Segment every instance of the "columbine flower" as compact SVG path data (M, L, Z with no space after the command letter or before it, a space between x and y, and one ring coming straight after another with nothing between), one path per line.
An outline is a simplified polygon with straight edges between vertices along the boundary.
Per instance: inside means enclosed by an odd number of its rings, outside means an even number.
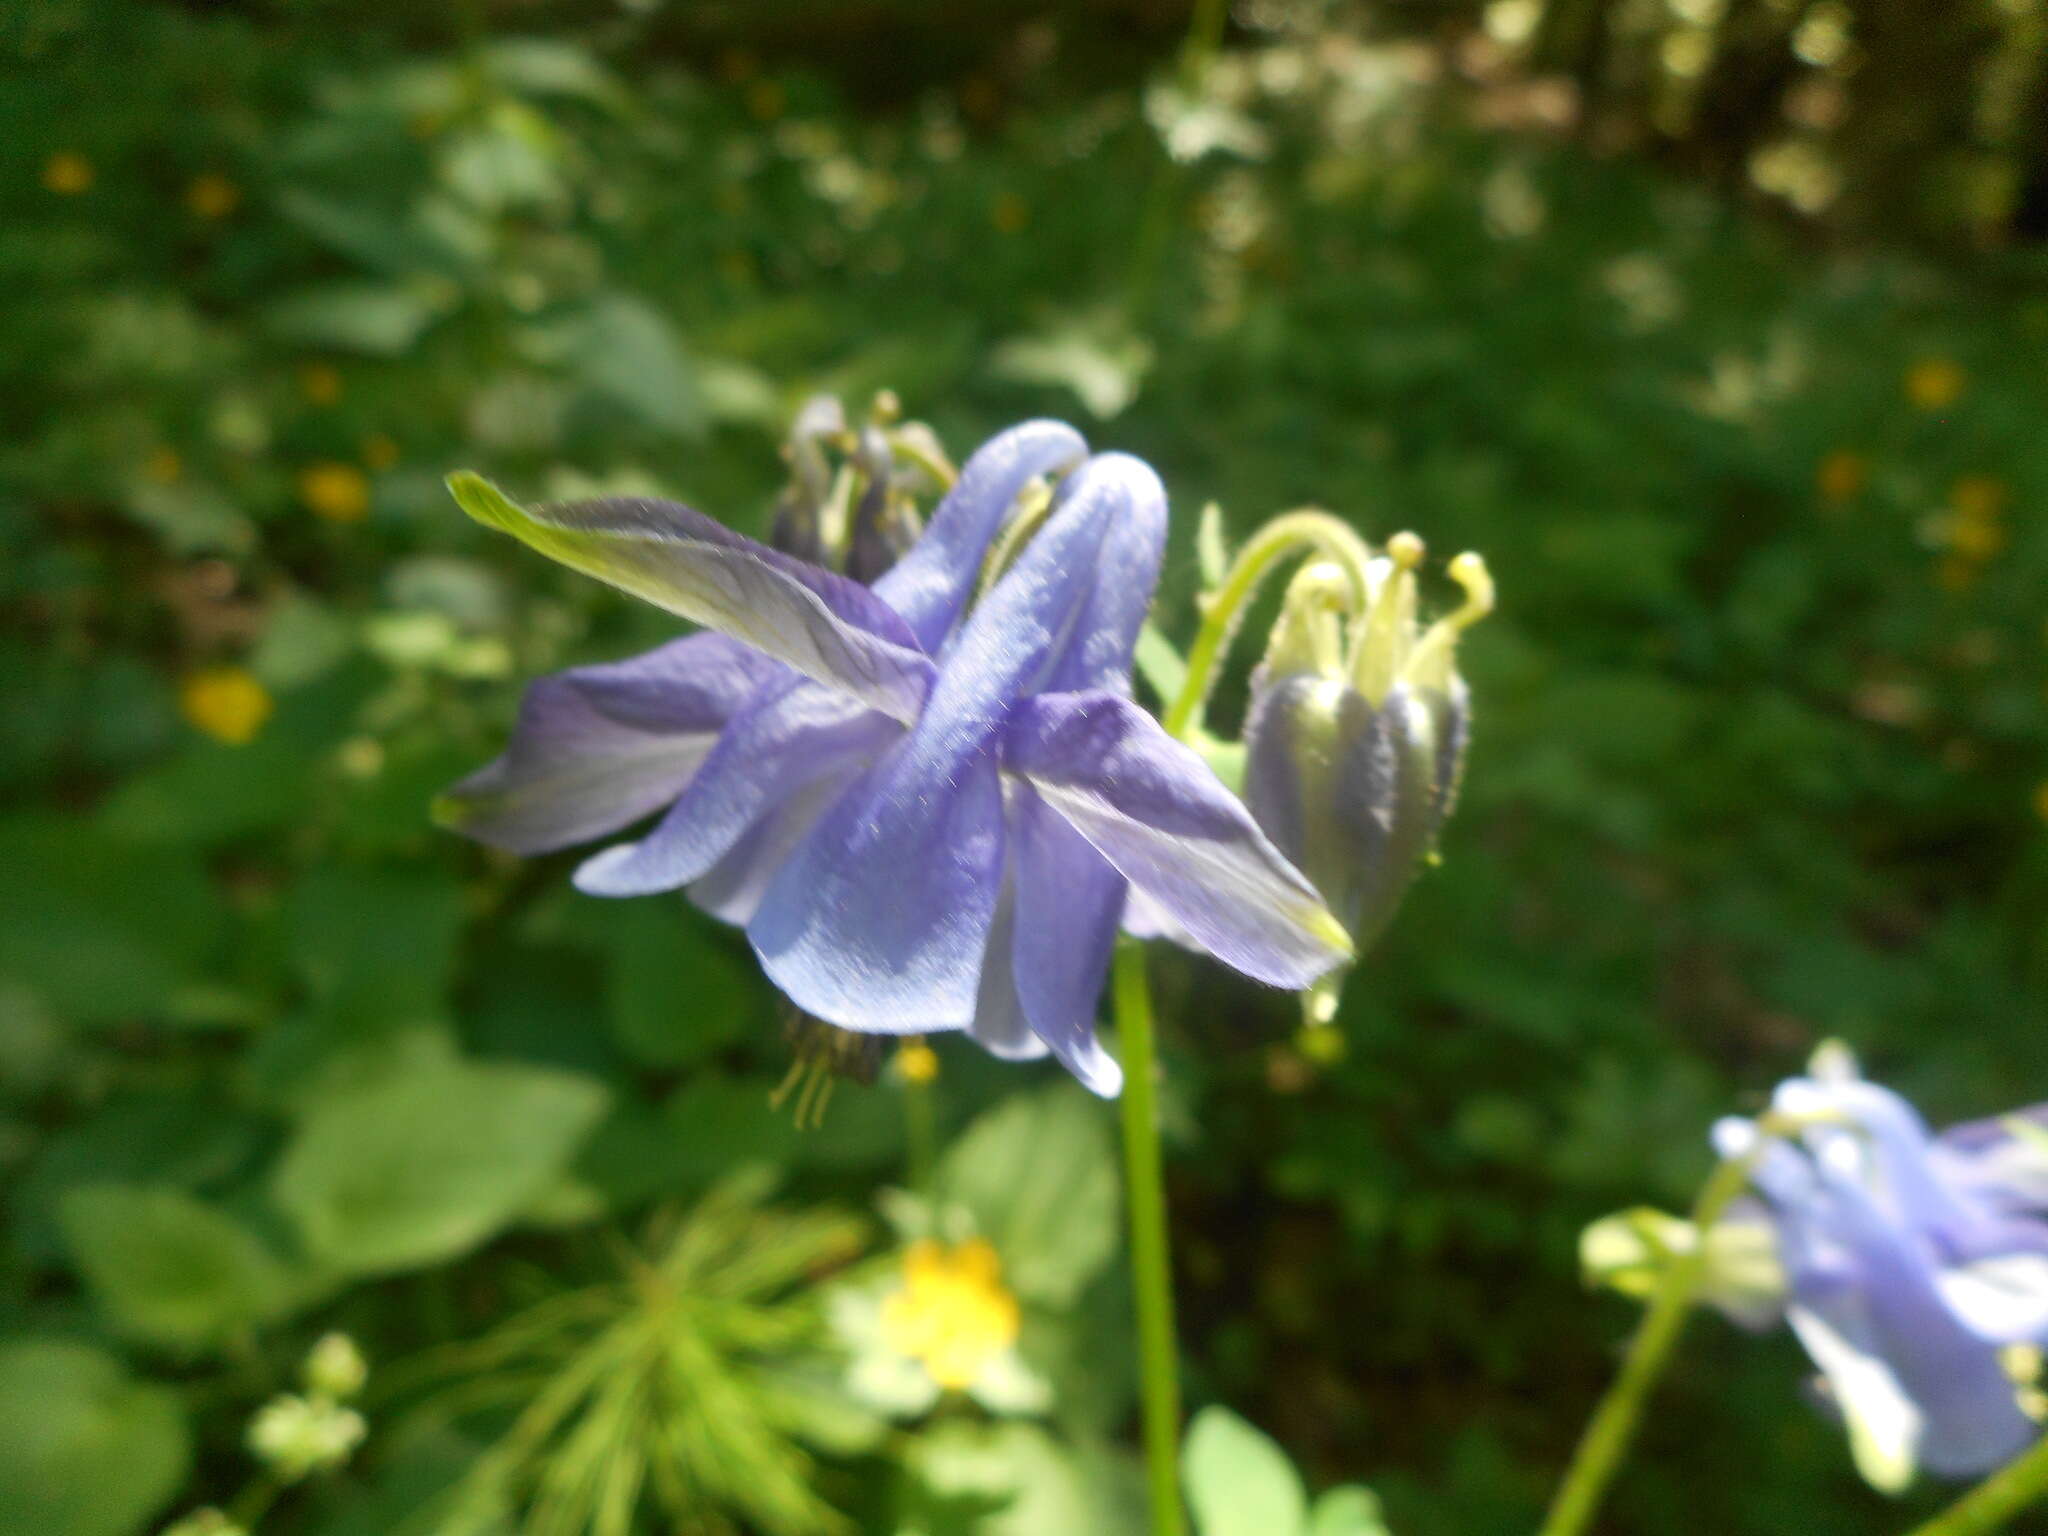
M1383 932L1454 803L1469 729L1469 694L1454 662L1458 635L1493 606L1493 584L1477 554L1459 555L1447 569L1466 594L1464 604L1423 632L1417 624L1415 570L1425 553L1419 538L1397 534L1371 568L1369 601L1346 635L1341 617L1348 600L1348 581L1333 564L1313 563L1296 576L1256 676L1246 731L1245 798L1257 820L1281 851L1307 874L1363 954ZM1325 985L1312 1000L1312 1016L1325 1020L1336 1005L1334 987Z
M1122 1074L1094 1039L1094 1013L1129 883L1219 959L1274 985L1302 987L1347 953L1343 935L1313 892L1194 753L1171 739L1128 698L1131 652L1155 583L1164 539L1165 493L1150 468L1122 454L1089 458L1077 432L1040 421L1007 431L976 454L910 551L870 587L764 547L672 502L615 498L522 510L474 475L450 479L465 511L565 563L712 629L626 662L576 669L533 686L507 754L450 791L444 819L478 839L527 854L590 840L668 806L650 834L587 859L575 879L586 893L623 896L687 888L704 909L744 927L769 977L803 1010L845 1029L901 1035L964 1028L999 1056L1054 1055L1096 1092L1115 1094ZM1069 470L1040 526L963 620L990 545L1012 504L1037 477Z
M1934 1137L1909 1103L1860 1077L1848 1052L1832 1044L1817 1053L1809 1076L1782 1083L1773 1098L1773 1120L1798 1129L1774 1140L1755 1122L1732 1118L1715 1127L1715 1142L1724 1156L1754 1156L1753 1198L1717 1225L1709 1249L1708 1297L1749 1326L1766 1326L1782 1315L1819 1369L1825 1395L1845 1419L1858 1468L1875 1487L1896 1492L1920 1470L1962 1479L1986 1473L2024 1448L2038 1433L2040 1345L2048 1339L2048 1105L1957 1127ZM1736 1301L1712 1260L1717 1251L1746 1255L1748 1279ZM1755 1260L1759 1241L1773 1249L1782 1279L1774 1296L1759 1281L1768 1271Z

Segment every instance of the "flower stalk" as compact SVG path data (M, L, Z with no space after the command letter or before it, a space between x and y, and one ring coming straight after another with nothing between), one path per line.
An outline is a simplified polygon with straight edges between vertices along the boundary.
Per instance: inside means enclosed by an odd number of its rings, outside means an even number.
M1788 1128L1780 1116L1766 1116L1757 1121L1757 1141L1741 1155L1721 1161L1702 1188L1690 1216L1699 1240L1672 1259L1627 1349L1621 1370L1588 1422L1538 1536L1577 1536L1589 1529L1611 1481L1630 1448L1643 1411L1698 1300L1710 1260L1707 1235L1746 1186L1755 1163L1765 1147Z
M2048 1438L2044 1438L2017 1459L1989 1477L1939 1515L1913 1529L1908 1536L1980 1536L2002 1529L2014 1515L2048 1498Z
M1319 553L1343 571L1351 589L1352 612L1362 609L1367 599L1370 552L1354 530L1333 515L1310 508L1284 514L1268 522L1241 550L1221 586L1207 603L1201 627L1188 653L1184 684L1161 720L1168 734L1190 741L1201 731L1204 710L1229 644L1246 609L1278 562L1291 554Z
M1156 1051L1154 1021L1142 942L1124 936L1118 942L1113 961L1112 993L1125 1081L1121 1103L1131 1264L1138 1334L1143 1438L1151 1536L1183 1536L1185 1524L1177 1477L1180 1404L1172 1287L1156 1095Z

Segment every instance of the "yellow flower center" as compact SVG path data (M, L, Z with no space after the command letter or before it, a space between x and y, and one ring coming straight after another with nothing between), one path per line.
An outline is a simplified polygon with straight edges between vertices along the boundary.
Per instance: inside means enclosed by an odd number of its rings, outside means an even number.
M973 1239L952 1248L932 1240L914 1242L904 1254L904 1285L884 1299L882 1318L883 1336L890 1349L921 1362L940 1387L958 1391L970 1386L992 1359L1013 1346L1018 1336L1021 1316L1014 1296L1001 1284L999 1256L986 1240Z
M334 522L353 522L361 520L369 509L370 485L361 470L343 463L328 462L308 466L299 474L299 489L302 500L315 514Z
M187 721L202 732L229 745L243 745L254 739L273 711L274 702L260 681L246 669L233 666L220 666L193 673L182 681L179 691L180 708Z

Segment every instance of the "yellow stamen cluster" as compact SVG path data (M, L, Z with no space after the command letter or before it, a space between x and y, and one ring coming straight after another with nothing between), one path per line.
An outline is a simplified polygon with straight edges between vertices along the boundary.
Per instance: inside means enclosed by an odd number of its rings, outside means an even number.
M891 1350L922 1363L939 1387L964 1391L993 1359L1014 1345L1020 1332L1020 1311L1015 1297L1002 1285L999 1258L987 1240L976 1238L952 1247L927 1239L912 1243L904 1255L904 1284L884 1299L881 1322L885 1341Z
M1450 685L1458 636L1493 610L1496 589L1482 557L1468 550L1450 561L1445 571L1465 594L1461 605L1418 634L1416 572L1427 553L1422 540L1410 532L1395 534L1386 545L1387 569L1375 592L1350 664L1354 688L1377 708L1397 681L1428 690Z
M249 671L233 665L204 669L187 676L179 686L180 710L189 724L227 745L244 745L254 739L273 712L274 702L262 683Z

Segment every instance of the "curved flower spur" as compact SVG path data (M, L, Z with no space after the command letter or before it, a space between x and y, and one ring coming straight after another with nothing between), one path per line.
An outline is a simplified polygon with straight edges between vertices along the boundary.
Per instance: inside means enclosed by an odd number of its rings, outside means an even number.
M562 562L711 629L625 662L573 670L532 685L506 754L448 792L443 821L480 840L524 854L570 846L670 807L647 837L595 854L575 874L585 892L622 896L685 888L706 911L743 926L769 977L801 1008L841 1028L892 1035L964 1028L998 1056L1054 1055L1098 1094L1116 1094L1122 1072L1095 1040L1095 1010L1129 886L1205 950L1258 980L1298 989L1350 955L1343 928L1195 752L1171 738L1128 697L1132 650L1156 582L1165 532L1165 492L1148 466L1120 453L1087 458L1084 440L1063 423L1025 422L975 453L915 544L870 587L765 547L673 502L607 498L522 509L474 474L449 479L464 511ZM1063 475L1036 527L1014 526L996 553L1010 561L968 611L992 544L1034 480Z

